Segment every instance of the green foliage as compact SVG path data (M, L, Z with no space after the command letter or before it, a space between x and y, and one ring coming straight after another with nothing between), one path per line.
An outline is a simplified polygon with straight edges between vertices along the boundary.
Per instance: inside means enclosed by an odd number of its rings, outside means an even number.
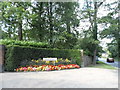
M111 57L113 57L117 58L117 56L119 60L120 56L120 22L119 24L120 20L118 15L119 11L118 13L119 10L118 9L120 6L119 4L118 6L118 3L114 1L115 2L106 5L106 7L111 11L107 14L105 14L107 15L103 17L98 21L104 25L104 28L100 34L101 38L108 38L112 39L112 40L111 44L108 44L108 49L111 54ZM114 5L114 7L109 7L113 5Z
M98 46L99 42L100 41L95 41L94 39L90 38L82 38L84 39L79 39L78 43L77 44L76 48L81 49L85 50L84 51L85 56L86 55L93 56L93 54L95 46L99 47L101 46ZM97 49L99 50L100 49L101 51L101 48Z
M46 43L41 42L27 41L22 41L10 40L4 39L6 40L0 40L0 44L5 45L10 45L23 46L28 46L33 47L46 48L48 47L48 44Z
M118 57L118 51L117 44L115 43L109 43L108 45L108 49L110 53L109 57L116 58Z
M30 3L28 2L0 2L0 17L1 15L0 21L1 21L3 25L2 26L2 30L6 32L4 32L6 35L6 39L12 38L13 39L18 39L18 37L20 41L21 39L22 41L23 35L22 36L23 28L25 29L25 26L23 25L28 25L28 23L23 23L23 19L24 21L28 18L29 10L27 9Z
M54 47L60 49L73 49L77 43L78 39L77 40L76 35L71 33L72 34L70 34L66 32L64 32L63 35L62 34L60 38L58 41L57 40L55 44L54 42Z
M5 66L5 70L10 71L12 71L16 68L21 65L22 62L27 62L33 60L31 59L35 59L35 60L39 58L44 58L53 57L66 59L67 58L74 61L78 64L80 65L80 51L78 50L73 50L61 49L63 50L57 49L52 49L40 48L26 47L20 46L22 47L16 46L7 46L6 57Z
M3 39L8 39L10 38L16 40L25 40L44 42L48 42L49 44L52 48L56 48L56 46L62 48L67 48L65 47L72 48L75 44L74 42L76 41L78 32L77 29L77 28L79 25L79 18L77 13L78 13L79 6L78 2L35 2L37 3L29 2L0 2L0 14L1 16L0 21L3 23L0 23L1 27L2 26L1 30L3 31ZM61 38L62 35L62 38L65 38L65 41L62 41ZM64 45L63 46L61 45L60 44L61 41ZM64 33L65 32L67 33Z

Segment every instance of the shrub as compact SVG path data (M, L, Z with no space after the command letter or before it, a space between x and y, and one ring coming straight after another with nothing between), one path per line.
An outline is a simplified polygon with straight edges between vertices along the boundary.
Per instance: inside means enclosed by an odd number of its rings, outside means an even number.
M74 61L79 65L80 65L80 51L78 50L64 49L60 50L62 49L58 49L42 48L29 47L21 46L7 46L6 49L7 47L6 53L5 68L5 70L10 71L14 71L14 69L20 66L22 62L25 62L25 64L29 61L33 60L31 59L36 59L34 60L41 58L53 57L66 59L67 58Z
M28 46L32 47L45 48L49 47L47 43L41 42L27 41L22 41L10 40L4 39L6 40L0 40L0 44L5 45L10 45L15 46L13 45L18 46Z
M90 56L94 56L94 52L93 54L95 47L97 47L97 50L98 52L102 50L102 48L100 48L99 44L100 42L96 40L94 40L94 39L90 37L88 38L89 37L85 38L79 39L78 43L76 47L76 48L83 49L84 50L84 54ZM98 53L97 54L98 56Z

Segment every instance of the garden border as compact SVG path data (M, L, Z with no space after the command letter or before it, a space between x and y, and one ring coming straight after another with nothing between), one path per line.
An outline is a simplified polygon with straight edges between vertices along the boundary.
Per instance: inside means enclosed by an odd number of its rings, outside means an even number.
M86 67L92 64L92 58L91 57L84 54L83 55L83 50L80 50L81 54L79 55L81 55L81 59L82 63L81 62L81 67ZM0 45L0 73L3 73L4 72L4 68L5 56L5 45Z

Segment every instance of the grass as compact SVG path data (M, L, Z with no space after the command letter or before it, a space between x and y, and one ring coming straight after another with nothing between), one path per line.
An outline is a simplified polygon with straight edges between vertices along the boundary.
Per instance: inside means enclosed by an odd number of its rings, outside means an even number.
M118 62L119 61L120 61L120 59L118 60L117 58L113 59Z
M117 68L112 66L100 61L99 62L98 60L96 65L90 65L89 67L99 68L110 69L117 69Z

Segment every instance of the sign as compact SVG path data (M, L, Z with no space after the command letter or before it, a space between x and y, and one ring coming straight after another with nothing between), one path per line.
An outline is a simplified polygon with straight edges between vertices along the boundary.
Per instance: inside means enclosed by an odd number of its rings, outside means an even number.
M43 58L43 61L56 61L58 59L56 58Z

